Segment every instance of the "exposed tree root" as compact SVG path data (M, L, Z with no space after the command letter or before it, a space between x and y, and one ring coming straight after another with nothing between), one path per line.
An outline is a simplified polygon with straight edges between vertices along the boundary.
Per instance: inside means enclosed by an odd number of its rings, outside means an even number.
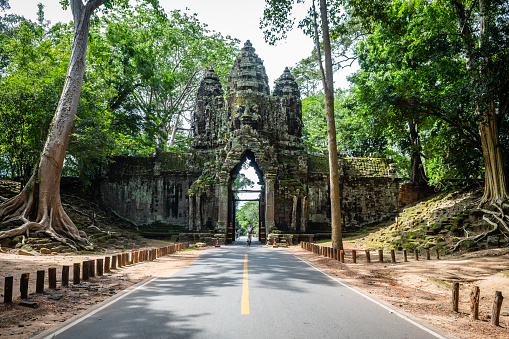
M478 235L469 237L466 231L467 237L457 242L453 248L453 252L454 251L458 250L462 243L469 241L473 241L476 243L484 239L488 236L497 233L501 234L508 238L509 232L509 216L505 214L504 208L508 208L509 204L506 203L498 204L493 203L488 206L493 208L495 210L491 210L480 206L477 208L484 213L483 218L486 222L492 226L491 229Z
M48 199L39 197L38 190L33 186L37 185L34 175L29 181L25 189L17 196L0 205L0 226L2 229L9 228L9 229L0 231L0 239L14 237L20 235L30 236L30 231L34 231L37 233L44 233L52 239L66 245L75 250L79 247L76 242L86 245L91 245L84 232L78 230L63 209L59 199L55 199L52 204L48 204Z

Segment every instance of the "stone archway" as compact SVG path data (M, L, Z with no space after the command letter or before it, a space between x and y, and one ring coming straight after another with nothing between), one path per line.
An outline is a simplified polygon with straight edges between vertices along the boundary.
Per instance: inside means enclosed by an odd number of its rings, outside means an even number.
M225 200L219 203L228 207L226 224L227 228L226 232L227 236L227 243L234 241L235 239L236 200L235 195L236 191L233 190L233 184L243 165L249 159L250 164L254 169L258 179L257 183L260 187L260 189L252 192L259 192L260 194L258 199L259 219L258 230L259 228L259 239L261 243L265 243L267 231L266 226L266 218L265 218L267 207L266 201L265 178L264 172L258 165L255 154L250 150L245 150L242 154L241 158L229 173L230 173L228 184L228 193L227 197L220 197L220 200Z
M180 239L215 242L217 238L227 239L229 186L232 172L247 151L251 152L263 176L265 193L264 198L265 227L274 237L308 241L318 234L325 238L330 231L330 208L328 158L325 154L308 154L302 138L302 105L297 84L287 68L277 81L271 95L263 64L248 40L231 70L225 92L219 78L212 68L206 73L197 92L196 107L192 119L193 138L190 153L184 154L158 151L154 157L134 158L118 158L103 171L100 191L103 204L117 211L121 215L151 232L165 236L178 230ZM398 185L391 159L373 158L341 158L339 162L342 185L342 211L344 226L353 229L392 218L398 211Z
M294 190L295 183L304 187L307 179L307 154L305 145L302 139L302 108L298 86L287 68L278 80L271 96L267 76L262 62L248 40L241 50L241 54L233 65L228 82L226 99L222 96L223 90L218 77L212 69L205 76L198 91L196 109L193 119L193 129L195 136L193 143L192 162L200 174L199 179L193 183L188 193L189 211L190 217L189 230L199 230L204 218L210 215L215 223L215 231L231 239L233 231L231 216L232 207L231 192L232 173L247 153L252 155L263 176L264 186L263 207L264 227L269 234L275 227L284 228L292 224L292 216L302 216L300 220L306 221L305 215L291 210L297 192L299 199L306 194L306 189Z

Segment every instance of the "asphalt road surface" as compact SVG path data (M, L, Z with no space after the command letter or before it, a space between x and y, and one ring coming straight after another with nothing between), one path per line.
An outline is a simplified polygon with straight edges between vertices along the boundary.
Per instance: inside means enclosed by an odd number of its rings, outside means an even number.
M91 312L46 337L46 338L245 338L442 338L450 336L442 332L438 334L430 326L411 319L385 303L353 288L307 264L283 249L262 246L254 240L251 247L246 247L245 236L232 245L209 249L203 252L198 261L168 278L155 279L139 287L130 293Z

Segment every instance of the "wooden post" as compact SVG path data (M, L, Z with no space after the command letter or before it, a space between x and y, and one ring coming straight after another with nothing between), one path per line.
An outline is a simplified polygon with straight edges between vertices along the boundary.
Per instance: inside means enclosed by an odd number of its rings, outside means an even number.
M381 263L383 263L383 249L379 249L378 251L379 261Z
M97 268L97 276L103 276L104 268L103 259L101 258L96 260Z
M436 248L436 259L439 260L440 258L439 254L439 250L440 249Z
M478 320L479 318L479 308L480 288L477 286L473 286L471 291L470 294L470 315L473 319Z
M492 308L492 316L491 321L492 325L496 326L500 326L499 325L500 312L503 300L502 292L500 291L496 291L495 296L495 297Z
M62 276L61 285L65 287L69 285L69 276L70 266L63 266L62 269Z
M352 250L352 259L353 263L356 263L356 250Z
M44 291L44 285L45 271L43 270L39 270L37 271L36 282L36 293L43 293Z
M73 266L73 284L75 285L80 284L80 263L74 263Z
M89 278L89 265L88 261L84 261L83 263L82 272L82 277L83 281L87 281Z
M21 275L20 282L20 294L21 294L20 298L23 299L27 299L28 297L28 292L29 278L30 274L28 273L24 273Z
M94 277L96 276L95 269L95 261L93 260L89 260L89 275L90 277Z
M343 263L344 263L344 250L340 250L340 262Z
M452 311L454 312L458 312L459 296L459 284L458 282L454 282L452 286Z
M428 248L424 249L426 250L426 260L430 260L430 249Z
M366 262L368 263L372 262L370 260L370 252L369 250L365 250L366 256Z
M48 268L48 272L49 286L48 284L49 289L56 289L56 268Z
M392 263L396 263L396 259L395 250L393 249L391 249L391 261Z
M4 304L11 303L12 303L13 285L13 276L7 276L6 278L5 276L4 295Z
M417 248L415 248L414 251L414 256L416 261L420 260L419 259L419 253Z
M116 255L117 259L117 267L120 268L122 267L122 259L121 261L122 257L121 254L117 254L119 255Z
M403 252L404 262L408 262L407 256L407 252L406 249L403 249Z
M116 259L117 259L116 255L113 255L111 258L111 269L116 269Z
M105 257L104 262L104 271L105 273L109 273L110 271L110 257Z

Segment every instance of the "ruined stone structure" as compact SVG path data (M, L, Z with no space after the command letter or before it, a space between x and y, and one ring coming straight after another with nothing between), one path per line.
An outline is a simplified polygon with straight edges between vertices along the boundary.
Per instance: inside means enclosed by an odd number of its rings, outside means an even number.
M302 136L302 108L299 89L289 70L285 68L271 95L264 66L248 40L232 68L226 89L222 88L219 79L212 69L208 71L198 90L193 123L194 140L190 154L159 154L151 158L120 158L104 172L101 188L102 201L123 216L142 226L149 227L158 224L168 228L185 227L186 232L204 233L211 232L223 235L227 241L234 239L234 202L232 185L245 159L249 159L255 168L262 188L260 194L260 238L263 242L270 232L293 234L296 240L301 235L330 232L330 212L328 166L327 155L308 155ZM340 163L344 228L354 228L384 220L398 212L398 183L395 177L395 169L389 160L381 158L343 158Z

